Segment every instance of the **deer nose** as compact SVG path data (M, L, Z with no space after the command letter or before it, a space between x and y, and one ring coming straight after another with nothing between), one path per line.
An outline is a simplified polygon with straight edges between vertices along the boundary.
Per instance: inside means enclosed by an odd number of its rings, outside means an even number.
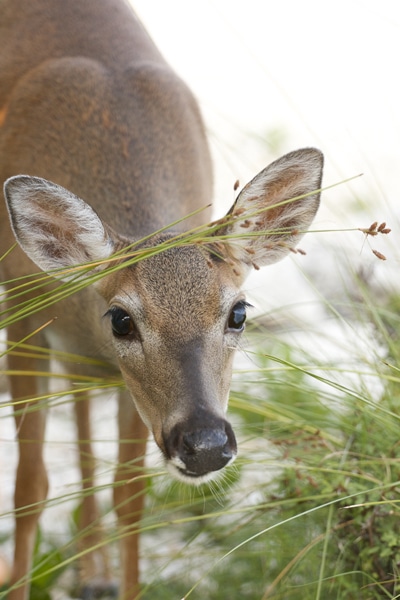
M237 450L236 440L230 424L221 419L217 426L191 429L188 425L176 425L167 439L164 439L167 458L184 478L200 478L223 468L235 458Z
M219 470L227 465L232 459L234 454L227 435L223 430L204 429L199 431L183 435L182 440L182 445L180 449L180 458L184 462L187 472L196 476L205 474L211 471Z

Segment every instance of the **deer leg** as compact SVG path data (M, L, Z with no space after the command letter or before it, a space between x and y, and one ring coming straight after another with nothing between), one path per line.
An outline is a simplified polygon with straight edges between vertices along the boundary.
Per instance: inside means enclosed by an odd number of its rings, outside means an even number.
M138 524L142 515L144 500L145 481L143 477L143 471L148 431L137 412L132 399L126 390L120 393L119 406L119 456L118 465L115 476L114 499L114 506L116 511L121 538L120 542L121 564L122 575L121 580L120 598L124 600L132 600L139 596L139 545Z
M86 598L112 587L110 581L110 572L106 550L102 541L103 534L100 522L100 516L94 492L95 480L95 471L96 461L92 449L90 415L90 399L88 394L82 394L75 398L74 404L76 417L79 458L82 482L82 501L80 515L80 532L78 548L81 555L79 560L80 584L85 593Z
M15 535L14 558L8 600L26 600L29 595L29 577L31 570L38 520L43 509L48 489L48 481L43 458L43 447L45 432L46 412L45 407L40 405L40 401L30 400L47 391L47 382L45 377L39 378L17 374L10 376L10 385L12 397L14 401L27 399L27 402L15 404L14 410L19 450L19 459L17 468L14 501L15 509ZM8 366L10 370L20 373L48 370L49 360L40 360L40 368L37 359L9 354L8 359ZM15 340L22 339L25 331L20 326L16 325L9 328L9 338ZM32 338L31 343L36 343Z

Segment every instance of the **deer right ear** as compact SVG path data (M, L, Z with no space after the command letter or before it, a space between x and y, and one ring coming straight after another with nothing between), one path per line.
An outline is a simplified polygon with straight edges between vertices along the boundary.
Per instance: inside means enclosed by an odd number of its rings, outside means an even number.
M77 265L106 259L113 253L114 243L101 220L93 209L85 202L64 188L41 178L20 175L8 179L4 185L4 193L13 230L18 243L32 261L43 270L47 272L57 269L67 269ZM72 277L61 273L59 278L66 280Z
M323 164L323 156L320 151L312 148L306 148L289 153L268 166L243 188L229 212L221 222L221 227L216 230L216 236L230 236L224 245L230 258L243 266L262 266L276 262L285 257L290 250L294 248L309 227L318 209L319 203Z

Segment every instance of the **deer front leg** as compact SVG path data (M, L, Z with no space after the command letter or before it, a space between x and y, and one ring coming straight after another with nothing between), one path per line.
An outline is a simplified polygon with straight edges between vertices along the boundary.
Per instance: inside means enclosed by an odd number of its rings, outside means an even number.
M17 469L14 500L15 508L15 536L14 559L8 600L26 600L29 595L29 584L38 520L43 509L48 489L48 481L43 458L43 447L45 432L46 410L39 402L29 401L45 391L47 384L46 378L42 378L40 385L36 377L17 374L10 377L10 385L13 401L27 399L27 403L16 403L14 409L19 451L19 460ZM47 370L48 361L41 361L39 368L38 361L30 357L14 356L10 354L8 358L8 366L11 371L32 373L38 370ZM24 333L17 325L9 329L9 338L15 340L22 339Z
M80 579L80 587L86 597L94 596L102 590L105 592L112 588L107 553L102 541L103 533L101 528L99 512L94 492L95 480L95 469L96 463L92 448L90 416L90 399L88 394L80 394L74 401L77 429L77 440L79 452L79 458L82 482L82 500L79 525L80 529L78 547L80 555L79 563Z
M119 406L119 455L118 464L115 476L114 499L114 506L116 511L121 538L120 543L121 567L122 574L121 581L120 598L124 600L134 600L139 594L139 545L138 524L142 515L144 501L145 483L143 476L144 461L148 432L136 410L132 399L126 390L120 393Z

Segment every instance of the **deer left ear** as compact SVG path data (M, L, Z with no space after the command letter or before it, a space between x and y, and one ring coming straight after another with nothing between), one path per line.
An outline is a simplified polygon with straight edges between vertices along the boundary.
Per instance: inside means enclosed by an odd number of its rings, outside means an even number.
M81 199L62 187L40 178L21 175L10 178L4 183L4 193L14 234L21 247L36 265L46 272L62 269L68 270L76 265L91 262L101 261L108 258L114 250L114 242L108 229L92 208ZM55 274L58 278L66 281L77 274L73 270L72 274L64 273Z
M225 218L221 220L221 227L216 231L216 235L233 236L226 244L226 249L231 259L248 266L262 266L276 262L285 257L290 250L294 248L311 224L318 209L319 204L323 165L323 155L318 149L307 148L291 152L274 162L262 171L242 189L232 207Z

